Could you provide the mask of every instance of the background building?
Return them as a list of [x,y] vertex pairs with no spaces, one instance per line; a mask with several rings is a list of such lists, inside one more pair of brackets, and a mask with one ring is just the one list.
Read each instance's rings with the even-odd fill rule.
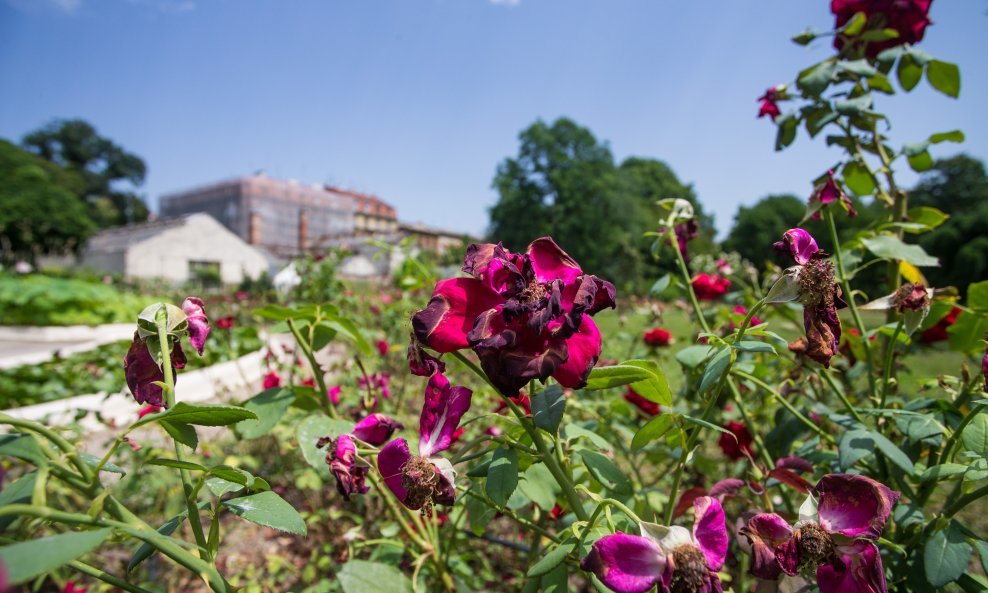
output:
[[246,277],[255,278],[270,268],[267,258],[207,214],[198,213],[142,224],[120,227],[103,231],[90,239],[82,257],[81,266],[131,277],[159,278],[178,283],[196,280],[206,282],[239,283]]

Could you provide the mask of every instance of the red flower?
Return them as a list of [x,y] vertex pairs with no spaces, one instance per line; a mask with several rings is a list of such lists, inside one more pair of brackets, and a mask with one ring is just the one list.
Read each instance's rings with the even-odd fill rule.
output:
[[225,330],[229,330],[233,328],[235,324],[235,319],[233,315],[228,315],[217,319],[215,324],[218,329]]
[[643,397],[632,389],[629,385],[624,395],[624,399],[635,406],[648,415],[655,416],[661,413],[661,408],[659,404]]
[[146,416],[151,414],[155,414],[161,411],[162,407],[154,405],[147,405],[142,407],[138,413],[138,419],[144,418]]
[[83,587],[79,586],[77,587],[75,582],[71,581],[67,581],[62,589],[62,593],[86,593],[87,589]]
[[[867,23],[862,32],[887,28],[895,30],[899,35],[895,38],[878,41],[865,42],[865,55],[870,58],[874,58],[883,50],[906,43],[914,44],[922,40],[927,26],[931,23],[928,14],[932,0],[831,0],[831,11],[836,16],[835,28],[843,27],[858,13],[864,13],[867,18]],[[844,35],[836,35],[833,46],[840,51],[848,40]]]
[[381,339],[376,342],[376,347],[379,353],[382,357],[387,355],[389,351],[390,347],[389,343],[385,340]]
[[737,460],[747,456],[753,456],[754,452],[751,446],[753,442],[753,438],[746,425],[740,422],[730,421],[725,427],[733,436],[726,434],[722,434],[718,442],[718,444],[724,454],[732,460]]
[[695,276],[692,282],[692,286],[697,297],[701,300],[713,300],[725,295],[732,283],[725,278],[710,274],[700,273]]
[[937,323],[921,333],[920,337],[923,342],[930,344],[941,341],[946,341],[948,337],[947,329],[955,323],[962,310],[957,307],[953,307],[947,315],[940,319]]
[[316,386],[314,378],[311,377],[306,379],[301,382],[301,385],[313,388]]
[[272,371],[265,375],[263,379],[262,385],[263,389],[269,389],[281,386],[281,378],[276,372]]
[[[742,305],[738,305],[733,309],[733,313],[744,316],[748,315],[748,311],[746,307]],[[759,325],[764,322],[759,318],[757,316],[753,316],[750,321],[750,326],[755,326]]]
[[672,341],[672,335],[670,331],[663,328],[654,328],[643,332],[643,340],[648,346],[655,347],[659,347],[668,346]]
[[758,116],[759,118],[767,116],[774,121],[777,117],[781,115],[781,111],[777,103],[778,94],[777,87],[771,87],[757,100],[761,102]]

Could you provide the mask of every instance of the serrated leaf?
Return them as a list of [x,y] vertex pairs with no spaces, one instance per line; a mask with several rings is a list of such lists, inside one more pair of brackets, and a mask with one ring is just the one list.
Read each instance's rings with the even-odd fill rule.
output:
[[298,511],[272,490],[246,496],[225,501],[221,504],[235,514],[244,519],[260,525],[299,535],[306,535],[307,531],[305,523]]
[[0,547],[0,560],[7,570],[7,579],[12,584],[20,584],[53,570],[83,555],[100,546],[110,535],[112,530],[108,528],[91,531],[70,532],[11,544]]
[[560,490],[558,484],[544,463],[534,463],[523,474],[517,489],[544,511],[548,512],[552,510]]
[[610,366],[593,368],[591,372],[584,390],[598,390],[621,386],[649,379],[652,375],[648,370],[634,366],[620,364]]
[[960,88],[960,72],[958,66],[955,64],[934,59],[929,61],[926,68],[926,73],[927,79],[931,86],[937,90],[951,97],[955,98],[959,96]]
[[631,446],[634,451],[639,450],[648,444],[664,436],[674,425],[674,419],[672,415],[668,414],[662,414],[649,420],[633,437]]
[[564,561],[567,556],[576,548],[576,543],[571,541],[567,541],[560,544],[543,556],[540,560],[530,567],[527,573],[527,577],[538,577],[548,573],[557,566]]
[[919,477],[921,482],[939,481],[963,474],[967,471],[968,466],[954,463],[944,463],[927,468]]
[[392,565],[376,562],[353,559],[343,565],[336,577],[344,593],[378,593],[382,592],[395,593],[412,593],[412,583],[402,572]]
[[924,544],[923,564],[927,580],[933,587],[941,587],[959,578],[966,568],[974,549],[967,542],[962,532],[955,522],[951,521],[947,528],[936,532]]
[[711,388],[719,382],[733,361],[735,356],[734,350],[730,348],[724,347],[713,355],[707,363],[704,370],[698,389],[699,394],[705,393]]
[[918,245],[905,243],[895,235],[881,234],[876,236],[861,239],[862,244],[875,255],[881,258],[903,260],[920,267],[939,265],[939,260],[935,257],[929,255]]
[[171,422],[167,420],[161,420],[159,424],[174,440],[188,447],[193,450],[197,449],[198,441],[198,436],[194,427],[188,424]]
[[504,507],[518,484],[518,460],[516,451],[510,447],[499,446],[495,451],[489,468],[485,486],[485,490],[489,498],[499,506]]
[[47,465],[47,459],[34,437],[29,434],[16,433],[12,434],[0,435],[0,456],[5,455],[28,461],[36,466],[42,466]]
[[876,187],[873,178],[866,167],[857,161],[850,161],[843,166],[842,173],[843,181],[856,195],[863,196],[871,195],[875,191]]
[[295,396],[291,388],[272,388],[264,391],[244,403],[244,408],[256,414],[256,419],[244,420],[238,423],[235,429],[241,438],[248,439],[258,438],[267,434],[280,420],[287,412],[290,406],[295,400]]
[[753,353],[766,353],[777,354],[775,348],[770,344],[763,342],[752,340],[742,340],[741,342],[731,345],[739,351]]
[[531,399],[531,406],[535,425],[551,434],[556,434],[565,411],[566,403],[566,398],[560,385],[553,385],[534,395]]
[[988,414],[982,411],[975,416],[964,429],[960,437],[965,449],[979,455],[985,456],[988,455]]
[[[215,404],[194,404],[183,402],[178,402],[171,408],[160,414],[148,418],[149,421],[165,421],[175,424],[183,424],[205,426],[228,426],[244,420],[257,418],[255,413],[238,406]],[[133,425],[137,426],[145,422],[139,421]]]
[[561,434],[565,440],[572,441],[580,438],[584,438],[590,441],[596,447],[603,450],[613,450],[613,446],[605,439],[593,431],[586,429],[574,423],[569,423],[563,427]]
[[633,382],[630,387],[637,393],[646,399],[664,405],[671,405],[673,400],[671,391],[669,387],[664,373],[656,362],[651,360],[630,360],[622,363],[622,365],[637,367],[646,371],[650,374],[645,380]]
[[618,466],[609,458],[599,453],[583,449],[579,453],[591,475],[607,489],[618,494],[624,495],[631,494],[633,490],[631,483]]
[[812,96],[819,96],[830,84],[837,69],[837,65],[835,61],[827,60],[800,72],[797,81],[797,87],[806,94]]

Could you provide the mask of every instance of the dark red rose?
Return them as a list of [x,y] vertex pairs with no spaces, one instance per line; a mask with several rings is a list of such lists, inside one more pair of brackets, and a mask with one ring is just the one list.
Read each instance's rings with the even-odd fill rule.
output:
[[[928,15],[932,0],[831,0],[831,11],[836,17],[835,28],[843,27],[858,13],[864,13],[867,20],[862,32],[886,28],[895,30],[899,35],[895,38],[878,41],[865,42],[865,55],[870,58],[874,58],[883,50],[906,43],[915,44],[923,39],[925,29],[931,22]],[[833,47],[839,50],[843,49],[848,39],[842,35],[836,35]]]
[[700,273],[693,277],[692,286],[698,299],[703,300],[714,300],[726,294],[732,283],[726,278],[710,274]]
[[648,415],[654,416],[661,413],[661,409],[660,405],[645,398],[636,392],[629,386],[624,395],[624,399],[638,408]]
[[957,307],[953,307],[949,313],[938,321],[937,323],[921,333],[921,340],[925,343],[931,344],[936,342],[945,341],[948,339],[947,329],[955,323],[962,310]]
[[740,422],[731,421],[724,427],[735,436],[722,434],[718,442],[718,444],[724,454],[732,460],[736,460],[746,456],[753,456],[754,454],[752,447],[753,438],[746,425]]
[[643,340],[648,346],[655,347],[661,347],[668,346],[672,341],[672,335],[670,331],[663,328],[654,328],[643,332]]
[[229,330],[233,328],[235,324],[235,317],[231,315],[218,318],[215,323],[217,328],[223,330]]

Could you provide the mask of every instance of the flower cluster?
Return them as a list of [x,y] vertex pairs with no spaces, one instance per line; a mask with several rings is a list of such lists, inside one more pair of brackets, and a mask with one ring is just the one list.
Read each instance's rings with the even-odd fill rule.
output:
[[721,276],[711,274],[701,273],[693,277],[691,284],[694,292],[699,300],[715,300],[726,294],[731,285],[730,280]]
[[428,306],[412,316],[415,340],[442,354],[469,348],[474,350],[487,377],[504,395],[514,395],[531,380],[552,377],[565,387],[578,388],[583,386],[601,351],[601,334],[590,317],[598,311],[615,306],[615,289],[612,284],[582,271],[578,264],[550,238],[544,237],[531,243],[524,254],[511,253],[500,244],[473,244],[469,245],[462,270],[471,276],[442,280],[436,286]]

